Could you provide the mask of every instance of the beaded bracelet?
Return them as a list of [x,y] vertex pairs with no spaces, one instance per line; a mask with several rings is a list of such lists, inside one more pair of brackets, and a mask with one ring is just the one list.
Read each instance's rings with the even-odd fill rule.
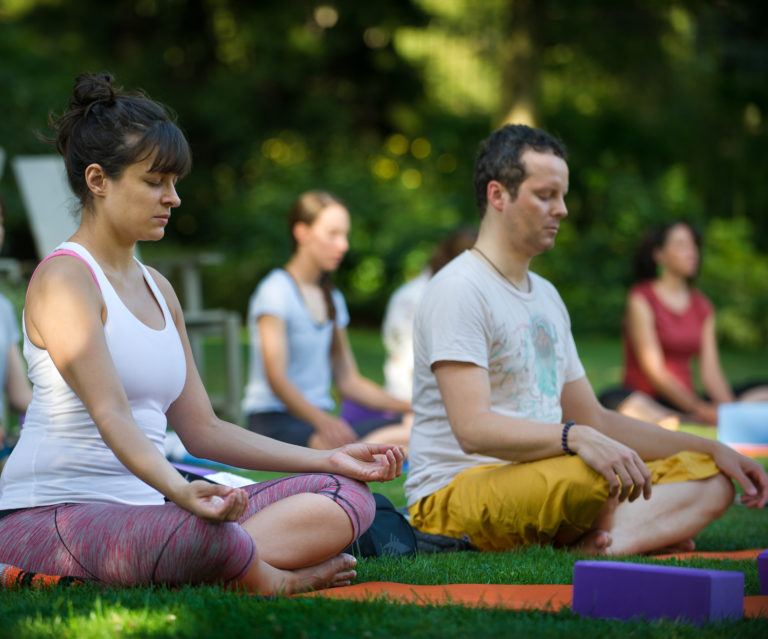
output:
[[576,423],[572,420],[568,420],[564,425],[562,433],[561,443],[563,451],[568,455],[574,456],[576,453],[570,449],[567,442],[568,433],[569,429]]

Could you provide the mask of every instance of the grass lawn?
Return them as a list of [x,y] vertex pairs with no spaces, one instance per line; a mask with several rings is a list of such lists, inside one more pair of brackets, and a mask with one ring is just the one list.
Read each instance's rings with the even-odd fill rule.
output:
[[[78,639],[122,637],[163,638],[236,637],[314,638],[337,637],[373,638],[412,637],[444,639],[473,636],[559,637],[563,636],[669,638],[736,637],[768,637],[768,619],[747,620],[709,625],[703,628],[670,622],[625,622],[583,619],[571,613],[546,614],[449,606],[392,605],[381,601],[362,602],[261,598],[223,591],[217,587],[106,589],[90,585],[44,592],[14,592],[0,590],[0,636],[20,639],[49,637]],[[474,583],[532,584],[536,583],[571,584],[573,564],[579,555],[537,547],[501,553],[451,553],[402,559],[362,559],[358,566],[358,581],[394,581],[417,584]],[[710,525],[696,539],[699,549],[768,548],[768,509],[754,512],[734,503],[724,517]],[[618,380],[620,355],[618,342],[589,338],[576,341],[589,376],[597,390]],[[376,331],[351,331],[351,337],[361,371],[380,382],[382,351]],[[737,381],[764,373],[766,353],[725,353],[723,359],[727,374]],[[685,563],[692,567],[737,570],[745,573],[745,595],[760,594],[756,562],[696,560]],[[403,477],[391,483],[372,485],[373,490],[387,494],[396,505],[404,505]],[[206,356],[209,366],[217,361],[217,344],[211,340]],[[256,480],[272,475],[263,473],[247,473]],[[634,561],[655,561],[635,556]]]

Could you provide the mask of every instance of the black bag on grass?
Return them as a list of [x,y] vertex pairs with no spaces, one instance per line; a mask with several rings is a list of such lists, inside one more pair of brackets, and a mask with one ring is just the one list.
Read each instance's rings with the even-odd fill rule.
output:
[[413,528],[414,533],[416,540],[417,552],[421,554],[430,554],[446,552],[453,552],[477,550],[470,542],[466,535],[461,538],[455,538],[446,536],[427,533],[421,531],[417,529]]
[[414,530],[404,516],[397,511],[389,499],[382,494],[374,493],[376,508],[375,516],[370,528],[357,539],[346,551],[358,557],[405,556],[413,556],[417,551]]
[[418,553],[426,554],[475,550],[466,537],[460,539],[421,532],[410,525],[406,517],[394,507],[388,498],[381,494],[375,492],[376,512],[372,526],[345,551],[359,557],[374,557],[389,556],[393,557],[412,556]]

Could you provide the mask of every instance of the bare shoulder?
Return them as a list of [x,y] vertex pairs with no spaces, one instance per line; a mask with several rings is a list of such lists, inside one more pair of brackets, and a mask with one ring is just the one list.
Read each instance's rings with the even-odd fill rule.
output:
[[627,311],[632,314],[652,315],[653,311],[651,306],[646,298],[640,292],[631,292],[627,299]]
[[73,336],[77,330],[75,327],[81,327],[87,332],[93,330],[105,320],[105,306],[99,287],[88,265],[80,259],[70,256],[58,256],[42,263],[34,273],[27,292],[24,315],[27,333],[32,342],[40,348],[48,348],[48,340],[63,326],[68,327],[68,335]]
[[145,266],[170,306],[179,305],[178,298],[172,286],[167,278],[155,268],[150,266],[145,265]]
[[70,296],[74,294],[96,298],[100,297],[98,284],[88,265],[82,260],[73,256],[61,255],[42,262],[35,271],[29,285],[27,297],[27,303],[52,295],[62,294]]
[[157,269],[144,263],[144,266],[158,285],[162,287],[163,286],[170,287],[170,283],[166,277]]

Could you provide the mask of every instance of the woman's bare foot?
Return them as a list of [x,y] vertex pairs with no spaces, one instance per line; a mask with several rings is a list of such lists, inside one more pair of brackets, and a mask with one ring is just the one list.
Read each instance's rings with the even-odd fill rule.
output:
[[587,555],[599,555],[606,554],[613,541],[611,536],[607,531],[599,529],[593,529],[582,536],[572,547],[574,550]]
[[292,584],[286,584],[287,588],[285,592],[290,593],[309,591],[332,587],[348,586],[356,576],[355,568],[357,561],[354,556],[343,553],[321,563],[311,567],[287,571],[292,577]]
[[617,411],[627,416],[656,424],[668,430],[677,430],[680,423],[680,414],[667,408],[648,395],[639,391],[635,391],[619,404]]
[[679,417],[675,416],[669,416],[658,420],[658,425],[667,430],[678,430],[680,425],[680,421]]
[[351,555],[343,553],[313,566],[291,570],[279,569],[259,559],[253,562],[246,574],[235,584],[235,588],[243,588],[248,591],[269,595],[285,595],[312,590],[349,585],[356,576],[355,566],[357,560]]

